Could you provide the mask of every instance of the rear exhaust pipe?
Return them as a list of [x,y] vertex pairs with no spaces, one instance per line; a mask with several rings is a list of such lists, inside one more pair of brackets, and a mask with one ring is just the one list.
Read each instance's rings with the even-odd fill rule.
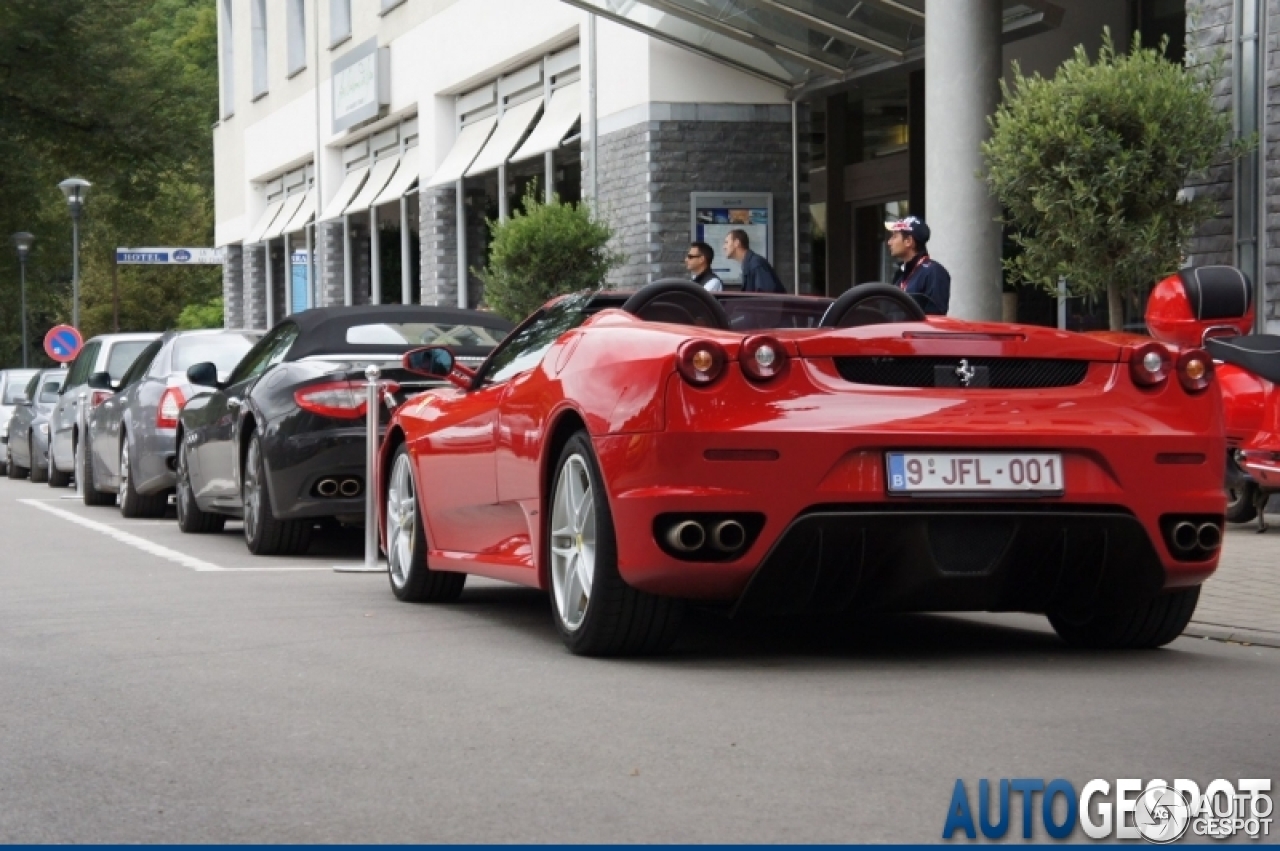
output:
[[1187,553],[1193,550],[1198,544],[1199,533],[1195,525],[1187,521],[1181,521],[1174,526],[1171,533],[1171,540],[1173,547],[1182,553]]
[[358,479],[352,478],[343,479],[340,485],[340,492],[343,497],[355,497],[361,492],[362,488],[361,482]]
[[666,541],[674,550],[684,553],[691,553],[701,548],[706,543],[706,533],[701,524],[691,519],[674,524],[666,533]]
[[713,528],[711,534],[711,541],[714,548],[722,552],[731,553],[738,551],[745,544],[746,538],[745,528],[737,520],[727,519],[716,524]]
[[1200,525],[1197,531],[1197,539],[1199,547],[1208,552],[1216,551],[1220,547],[1222,539],[1222,534],[1221,529],[1217,524],[1211,523],[1207,523]]
[[329,478],[324,478],[319,481],[316,486],[316,491],[320,496],[328,498],[336,495],[340,489],[338,483],[335,479]]

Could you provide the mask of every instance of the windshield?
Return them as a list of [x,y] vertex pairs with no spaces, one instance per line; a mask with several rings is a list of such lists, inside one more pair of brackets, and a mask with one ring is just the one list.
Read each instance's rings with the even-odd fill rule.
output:
[[46,378],[43,382],[39,394],[39,402],[44,403],[56,403],[58,399],[58,395],[63,383],[65,376],[59,375]]
[[179,338],[175,343],[173,355],[173,371],[185,373],[188,368],[199,363],[210,362],[214,363],[219,374],[229,373],[252,347],[255,340],[247,335],[226,333],[213,335],[197,335]]
[[141,352],[150,344],[150,340],[141,340],[137,341],[124,341],[115,343],[111,348],[106,369],[113,381],[119,381]]
[[440,345],[458,347],[479,347],[492,348],[506,336],[506,330],[478,325],[443,323],[379,323],[353,326],[346,330],[346,340],[347,344],[424,346],[429,345]]
[[14,371],[9,373],[5,382],[2,399],[3,405],[13,405],[17,399],[25,394],[26,385],[31,377],[35,375],[35,371]]

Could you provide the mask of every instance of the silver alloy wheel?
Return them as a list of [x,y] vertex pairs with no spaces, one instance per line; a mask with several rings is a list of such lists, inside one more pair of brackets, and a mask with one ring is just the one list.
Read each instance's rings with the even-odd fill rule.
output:
[[391,579],[396,588],[403,588],[408,581],[411,568],[416,532],[416,497],[412,476],[411,462],[408,454],[401,454],[396,460],[387,494],[385,521],[386,546]]
[[246,540],[253,540],[256,535],[262,496],[258,473],[259,461],[259,445],[257,440],[250,440],[244,471],[243,502],[243,528]]
[[118,492],[121,506],[123,507],[127,494],[129,479],[129,455],[128,442],[127,438],[122,443],[121,448]]
[[561,468],[553,499],[550,542],[552,583],[557,611],[564,628],[575,632],[584,622],[590,600],[596,557],[596,520],[593,490],[586,460],[578,453],[569,457]]

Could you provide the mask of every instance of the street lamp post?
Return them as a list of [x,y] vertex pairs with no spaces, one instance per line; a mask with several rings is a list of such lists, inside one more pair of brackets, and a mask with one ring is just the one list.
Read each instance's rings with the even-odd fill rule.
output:
[[23,368],[28,367],[28,328],[25,292],[25,271],[27,260],[34,238],[32,234],[27,232],[20,232],[12,235],[11,239],[17,251],[20,265],[21,287],[21,332],[22,364]]
[[59,187],[67,200],[73,221],[73,292],[72,325],[78,329],[79,325],[80,278],[79,265],[79,222],[83,209],[88,190],[91,185],[89,181],[75,177],[60,182]]

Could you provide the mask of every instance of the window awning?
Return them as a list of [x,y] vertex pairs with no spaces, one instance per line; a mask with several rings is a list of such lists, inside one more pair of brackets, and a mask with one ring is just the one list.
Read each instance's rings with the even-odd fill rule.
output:
[[301,230],[314,219],[316,212],[316,202],[314,188],[306,193],[298,209],[284,229],[283,233],[293,233]]
[[360,192],[344,211],[349,214],[363,211],[369,209],[373,201],[385,187],[399,164],[399,157],[389,157],[376,161],[364,186]]
[[463,128],[456,139],[453,147],[441,165],[427,182],[424,188],[428,188],[451,184],[462,178],[490,136],[497,122],[496,116],[490,116]]
[[[795,91],[844,82],[900,63],[922,59],[927,23],[925,0],[563,0],[569,4]],[[1006,42],[1058,27],[1064,10],[1047,0],[1003,0],[1003,33]]]
[[514,162],[522,161],[558,149],[564,138],[581,116],[581,83],[575,82],[553,92],[541,119],[523,144],[509,159]]
[[418,147],[406,149],[401,158],[400,166],[385,187],[373,202],[375,206],[399,200],[419,180]]
[[543,98],[537,97],[512,107],[506,110],[489,140],[466,172],[467,177],[493,170],[504,164],[511,156],[538,114],[543,104]]
[[262,242],[265,234],[278,216],[286,200],[282,198],[269,203],[261,216],[244,240],[245,245]]
[[286,227],[292,219],[305,198],[305,194],[299,193],[285,199],[282,207],[275,219],[262,236],[262,241],[276,239],[286,232]]
[[369,172],[368,167],[359,167],[348,173],[336,193],[325,208],[320,218],[322,221],[340,217],[360,188]]

